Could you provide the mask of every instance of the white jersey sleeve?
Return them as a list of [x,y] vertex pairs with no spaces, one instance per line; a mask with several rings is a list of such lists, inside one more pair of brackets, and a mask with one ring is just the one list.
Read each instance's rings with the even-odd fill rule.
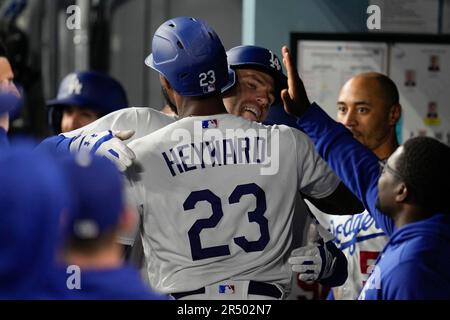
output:
[[306,195],[310,196],[317,199],[325,198],[334,192],[338,186],[340,182],[339,178],[334,173],[316,151],[312,142],[305,134],[298,130],[293,130],[291,131],[294,136],[294,140],[296,144],[298,169],[298,184],[301,192]]
[[64,137],[74,137],[80,134],[96,133],[110,130],[115,131],[134,130],[135,134],[132,138],[126,141],[127,144],[135,140],[145,136],[175,121],[175,119],[164,114],[154,109],[145,107],[139,108],[129,108],[116,111],[105,116],[86,126],[68,133],[64,133]]
[[132,246],[139,235],[139,230],[142,219],[143,205],[143,201],[142,186],[139,182],[134,180],[130,175],[134,175],[135,174],[133,170],[129,170],[126,174],[130,176],[126,179],[124,179],[124,187],[125,201],[126,205],[136,216],[136,223],[134,228],[127,233],[120,234],[118,238],[118,242],[123,245]]

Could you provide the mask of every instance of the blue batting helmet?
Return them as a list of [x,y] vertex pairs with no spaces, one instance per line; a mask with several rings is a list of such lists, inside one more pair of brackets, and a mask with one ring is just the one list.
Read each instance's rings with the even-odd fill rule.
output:
[[128,107],[128,101],[125,91],[120,83],[108,75],[92,71],[85,71],[83,72],[71,73],[64,78],[60,85],[56,99],[48,101],[47,105],[50,109],[49,119],[52,127],[57,133],[61,132],[61,127],[62,107],[69,106],[76,106],[82,108],[86,108],[98,112],[101,117],[114,111]]
[[146,65],[157,71],[165,77],[176,92],[183,96],[201,96],[219,92],[228,83],[228,69],[226,53],[221,41],[215,31],[204,21],[190,17],[176,17],[162,24],[158,29],[153,37],[152,48],[153,52],[145,61]]
[[[250,45],[241,45],[243,46],[238,46],[231,49],[227,52],[229,67],[234,70],[241,68],[256,69],[268,73],[274,77],[276,90],[278,92],[287,87],[287,79],[283,72],[281,63],[276,54],[266,48]],[[229,79],[229,85],[223,90],[225,91],[232,88],[236,84],[235,75],[230,72]]]

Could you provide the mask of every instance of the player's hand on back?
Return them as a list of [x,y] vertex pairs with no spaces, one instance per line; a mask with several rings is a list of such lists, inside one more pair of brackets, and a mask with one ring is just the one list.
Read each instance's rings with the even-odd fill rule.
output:
[[310,104],[304,85],[298,74],[298,72],[293,62],[292,57],[288,49],[285,45],[282,49],[283,63],[287,71],[288,79],[288,89],[284,89],[281,93],[281,97],[283,101],[286,112],[294,116],[299,117],[306,111]]
[[88,152],[102,156],[103,156],[115,163],[118,168],[121,172],[125,172],[133,163],[136,158],[134,153],[124,142],[132,137],[136,133],[133,131],[112,131],[110,130],[99,133],[81,134],[74,138],[73,139],[70,145],[70,152]]

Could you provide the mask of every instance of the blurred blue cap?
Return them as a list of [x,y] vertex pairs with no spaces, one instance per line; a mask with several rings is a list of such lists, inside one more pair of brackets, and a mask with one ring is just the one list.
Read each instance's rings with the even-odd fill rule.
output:
[[87,153],[78,153],[78,154],[65,157],[61,160],[71,186],[73,199],[75,203],[73,210],[69,215],[67,228],[70,235],[80,239],[97,239],[103,232],[111,230],[117,226],[121,214],[124,208],[124,203],[122,179],[121,175],[113,163],[106,159]]
[[22,105],[22,99],[15,94],[14,93],[6,92],[0,92],[0,114],[8,112],[9,113],[14,114],[19,110],[21,109]]
[[3,149],[0,154],[0,297],[22,297],[43,290],[39,286],[44,280],[44,274],[49,272],[53,265],[59,238],[61,214],[71,206],[67,189],[67,183],[56,159],[46,153],[34,151],[32,145],[15,145],[10,149]]
[[105,114],[128,107],[128,102],[126,94],[120,83],[111,77],[102,73],[91,71],[85,71],[83,72],[71,73],[64,78],[59,87],[57,98],[47,102],[48,107],[68,106],[72,105],[91,109],[100,113]]
[[72,73],[66,76],[61,82],[58,93],[57,98],[46,102],[49,109],[49,123],[56,134],[61,133],[61,123],[64,107],[75,106],[97,112],[101,117],[114,111],[129,107],[126,92],[120,83],[111,77],[105,74],[93,71],[84,71],[82,72]]

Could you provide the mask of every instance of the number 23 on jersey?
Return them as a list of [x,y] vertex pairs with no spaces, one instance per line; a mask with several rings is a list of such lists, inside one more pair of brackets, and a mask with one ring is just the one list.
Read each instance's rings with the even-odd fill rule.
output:
[[[200,234],[203,229],[209,229],[216,228],[223,216],[223,209],[221,199],[211,191],[207,189],[204,190],[192,192],[187,198],[183,206],[185,211],[189,213],[193,211],[197,204],[204,201],[211,205],[212,213],[210,218],[197,220],[192,226],[188,232],[191,249],[192,257],[194,261],[216,257],[230,255],[229,244],[203,248],[201,243]],[[248,241],[244,235],[237,235],[232,239],[234,243],[248,253],[262,251],[267,245],[270,239],[268,224],[268,220],[264,215],[267,209],[265,192],[258,185],[251,183],[252,184],[240,185],[236,187],[229,197],[227,205],[233,205],[239,203],[241,199],[244,195],[253,195],[256,199],[256,210],[247,213],[249,223],[258,223],[260,231],[260,238],[255,241]]]

